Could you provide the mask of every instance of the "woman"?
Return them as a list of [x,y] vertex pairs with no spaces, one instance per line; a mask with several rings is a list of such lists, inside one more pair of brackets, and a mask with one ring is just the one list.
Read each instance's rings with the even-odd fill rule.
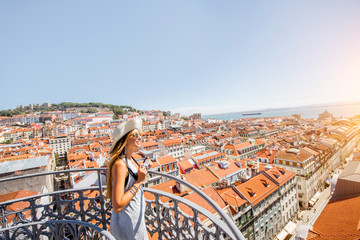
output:
[[145,209],[145,203],[142,185],[146,177],[147,171],[143,164],[140,165],[131,157],[133,153],[139,151],[141,137],[139,132],[142,128],[142,122],[140,118],[135,118],[119,125],[113,132],[113,143],[110,152],[110,161],[108,165],[107,184],[107,197],[112,200],[113,209],[111,218],[110,231],[113,236],[117,239],[148,239],[145,223],[144,215]]

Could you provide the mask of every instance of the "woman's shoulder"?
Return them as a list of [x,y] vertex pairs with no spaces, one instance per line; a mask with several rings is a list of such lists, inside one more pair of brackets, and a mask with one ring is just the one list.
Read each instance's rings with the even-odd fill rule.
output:
[[128,168],[127,167],[127,166],[124,158],[120,159],[119,159],[114,163],[114,167],[120,168],[119,167],[121,168],[124,167]]

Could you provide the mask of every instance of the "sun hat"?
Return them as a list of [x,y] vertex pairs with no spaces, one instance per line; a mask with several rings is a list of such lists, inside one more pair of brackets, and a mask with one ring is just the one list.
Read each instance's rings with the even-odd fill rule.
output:
[[135,117],[117,126],[115,130],[113,131],[112,136],[113,142],[111,147],[109,153],[111,153],[115,147],[118,141],[126,134],[134,129],[138,129],[139,133],[143,132],[142,131],[142,121],[139,117]]

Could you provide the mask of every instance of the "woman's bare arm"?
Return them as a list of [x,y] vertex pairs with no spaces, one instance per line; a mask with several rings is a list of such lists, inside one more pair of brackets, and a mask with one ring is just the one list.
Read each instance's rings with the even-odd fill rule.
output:
[[[125,184],[125,180],[128,174],[128,171],[126,163],[124,161],[120,160],[115,162],[112,169],[113,186],[112,197],[112,202],[113,208],[116,213],[118,213],[130,202],[134,195],[132,194],[130,190],[124,193]],[[139,189],[142,183],[142,182],[138,181],[132,186],[134,186],[138,189]],[[131,190],[136,193],[136,191],[135,187]]]

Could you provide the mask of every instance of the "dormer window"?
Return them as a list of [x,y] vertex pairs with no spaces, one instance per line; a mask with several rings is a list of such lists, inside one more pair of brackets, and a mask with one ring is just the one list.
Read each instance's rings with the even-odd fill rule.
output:
[[280,176],[277,172],[272,172],[273,175],[277,178],[281,177]]
[[268,182],[264,179],[261,179],[262,184],[266,187],[269,187],[270,186]]
[[251,197],[254,197],[256,194],[252,189],[247,187],[248,188],[246,188],[248,192]]

